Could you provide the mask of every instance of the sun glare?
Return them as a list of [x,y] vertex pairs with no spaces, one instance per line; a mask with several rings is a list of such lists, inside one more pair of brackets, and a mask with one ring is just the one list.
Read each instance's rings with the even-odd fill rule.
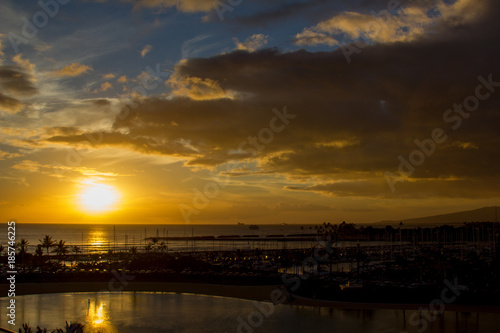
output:
[[119,192],[112,186],[101,184],[89,184],[84,187],[83,191],[79,194],[80,203],[83,209],[90,212],[103,212],[112,210],[120,197]]

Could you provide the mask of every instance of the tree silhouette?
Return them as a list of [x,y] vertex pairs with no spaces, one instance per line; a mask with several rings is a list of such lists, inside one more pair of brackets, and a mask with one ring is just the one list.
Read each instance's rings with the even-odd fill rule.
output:
[[69,252],[68,247],[63,240],[60,240],[59,242],[55,244],[55,249],[52,251],[54,252],[58,255],[63,257],[63,263],[65,263],[65,257],[68,252]]
[[75,245],[73,247],[72,245],[71,251],[76,254],[81,253],[81,251],[79,247]]
[[45,235],[43,239],[40,239],[41,246],[47,249],[47,255],[50,255],[50,248],[54,246],[56,241],[52,240],[52,236],[46,235]]
[[53,252],[54,252],[58,255],[64,256],[65,255],[69,252],[68,247],[65,243],[65,241],[61,240],[59,242],[55,244],[55,248]]
[[159,245],[159,248],[162,253],[167,252],[168,252],[168,247],[166,243],[165,242],[161,242]]
[[22,269],[24,273],[25,270],[25,255],[27,254],[28,242],[26,239],[21,239],[16,245],[19,251],[19,255],[21,255],[22,265]]

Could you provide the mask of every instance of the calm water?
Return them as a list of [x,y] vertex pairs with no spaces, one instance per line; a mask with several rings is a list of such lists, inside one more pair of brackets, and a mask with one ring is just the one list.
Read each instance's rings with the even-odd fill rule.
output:
[[[260,225],[258,230],[250,230],[248,225],[189,225],[185,224],[175,225],[106,225],[84,224],[26,224],[16,223],[17,240],[24,238],[28,240],[30,250],[34,250],[40,239],[47,235],[53,236],[55,240],[65,240],[67,244],[83,247],[90,245],[92,249],[124,248],[134,246],[142,247],[147,243],[143,240],[147,237],[163,237],[210,236],[233,235],[254,235],[263,236],[275,234],[313,233],[317,230],[304,226],[303,231],[299,225]],[[233,244],[212,242],[206,244],[202,242],[174,241],[169,241],[169,249],[174,250],[185,250],[222,249],[226,247],[232,247]]]
[[[109,249],[123,249],[135,246],[142,250],[146,244],[145,237],[175,237],[196,236],[259,235],[257,236],[299,234],[316,232],[313,226],[304,225],[303,229],[298,225],[260,225],[258,230],[250,230],[248,225],[121,225],[68,224],[29,224],[17,223],[16,228],[16,237],[18,241],[22,238],[27,239],[29,243],[28,250],[33,253],[36,246],[45,235],[50,235],[55,240],[64,240],[69,245],[77,245],[84,250],[99,251],[105,251]],[[280,249],[286,246],[297,248],[309,248],[317,241],[297,242],[289,242],[285,244],[281,242],[238,242],[198,241],[194,242],[188,241],[168,241],[169,250],[179,251],[194,250],[230,250],[234,248],[249,249],[257,247],[263,249]],[[342,246],[354,246],[356,242],[343,242]],[[364,245],[379,244],[384,242],[365,242]]]
[[[426,328],[422,330],[423,326],[412,326],[409,322],[409,318],[413,311],[406,311],[406,324],[401,310],[350,310],[279,305],[273,306],[269,303],[261,303],[227,298],[167,293],[143,293],[123,292],[98,294],[94,293],[52,294],[21,296],[16,297],[17,310],[16,323],[28,322],[32,325],[44,326],[51,330],[63,326],[65,321],[80,321],[86,325],[85,333],[95,333],[99,331],[104,333],[189,332],[238,332],[242,333],[259,332],[363,332],[367,333],[424,332],[499,332],[497,321],[497,314],[444,312],[442,316],[432,322],[427,322]],[[6,321],[5,316],[0,316],[0,326],[13,329]],[[8,300],[0,297],[0,307],[5,310]],[[244,320],[249,325],[244,327]]]

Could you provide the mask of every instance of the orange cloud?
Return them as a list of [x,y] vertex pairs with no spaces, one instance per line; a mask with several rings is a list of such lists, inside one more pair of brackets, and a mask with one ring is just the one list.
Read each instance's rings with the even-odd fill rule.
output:
[[233,94],[229,92],[222,89],[218,81],[209,78],[189,77],[183,77],[181,78],[173,78],[167,82],[174,88],[173,93],[175,95],[188,97],[194,100],[204,100],[228,98],[233,98]]
[[123,75],[119,77],[117,81],[117,82],[121,83],[125,83],[129,81],[128,80],[127,76]]
[[112,84],[108,82],[105,82],[101,84],[101,91],[103,92],[108,90],[112,88]]
[[140,53],[143,58],[151,51],[153,47],[149,44],[144,46]]
[[262,34],[254,34],[248,38],[243,42],[239,42],[238,38],[233,38],[234,43],[235,42],[237,51],[238,50],[244,50],[250,52],[254,52],[260,48],[268,43],[269,36]]
[[[347,11],[337,14],[329,19],[320,22],[314,26],[306,28],[295,36],[295,44],[302,46],[312,46],[322,44],[332,46],[339,44],[334,37],[344,35],[352,39],[364,38],[376,43],[411,42],[435,29],[436,24],[448,24],[455,25],[472,22],[485,12],[485,5],[472,0],[459,0],[452,4],[447,4],[443,0],[429,6],[418,4],[399,6],[392,12],[386,9],[379,12],[380,17],[372,13],[366,13]],[[438,14],[430,15],[431,10]]]
[[11,59],[17,64],[30,72],[34,71],[35,65],[30,62],[29,60],[25,59],[22,58],[22,54],[20,53],[18,54]]
[[54,71],[51,73],[55,76],[62,77],[74,77],[85,74],[86,74],[94,69],[90,66],[85,65],[78,63],[74,63],[70,65],[68,65],[59,70]]

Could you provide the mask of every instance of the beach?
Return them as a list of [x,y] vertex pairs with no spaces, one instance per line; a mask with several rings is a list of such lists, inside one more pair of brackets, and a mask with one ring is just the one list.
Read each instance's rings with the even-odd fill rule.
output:
[[[280,287],[276,285],[262,286],[219,285],[199,283],[182,283],[160,282],[130,282],[122,291],[153,292],[168,292],[193,294],[228,297],[251,300],[262,301],[268,300],[271,291]],[[21,283],[17,285],[16,295],[25,295],[55,293],[84,292],[98,292],[102,291],[109,292],[109,282],[68,282],[66,283]],[[0,284],[0,293],[6,296],[8,288],[8,284]]]

